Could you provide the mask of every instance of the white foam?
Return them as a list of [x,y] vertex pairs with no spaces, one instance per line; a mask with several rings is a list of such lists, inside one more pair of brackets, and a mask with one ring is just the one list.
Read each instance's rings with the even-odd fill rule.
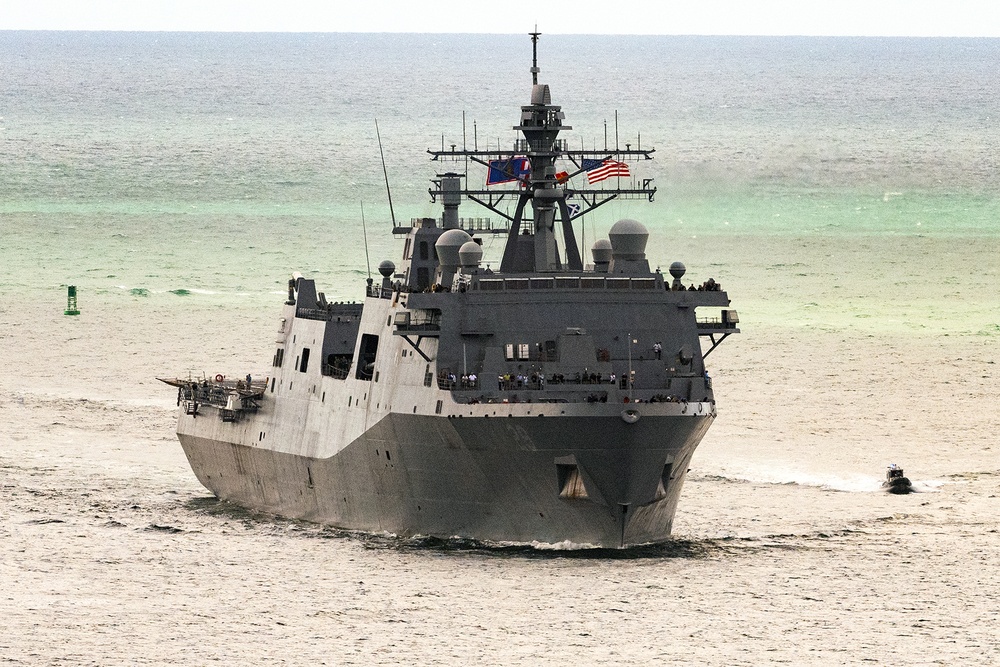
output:
[[721,474],[724,478],[743,482],[781,485],[792,484],[846,492],[870,492],[881,488],[881,477],[857,473],[844,475],[816,473],[789,468],[775,468],[755,467],[750,469],[736,472],[725,471]]
[[563,551],[570,551],[592,549],[600,548],[598,546],[590,543],[577,543],[567,540],[556,543],[550,543],[535,541],[529,543],[531,547],[540,550]]

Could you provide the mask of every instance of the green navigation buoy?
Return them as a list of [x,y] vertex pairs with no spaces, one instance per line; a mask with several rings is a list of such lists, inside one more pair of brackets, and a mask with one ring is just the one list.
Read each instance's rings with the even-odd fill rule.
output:
[[63,314],[67,315],[79,315],[80,313],[77,306],[77,297],[76,286],[70,285],[68,288],[68,294],[67,307]]

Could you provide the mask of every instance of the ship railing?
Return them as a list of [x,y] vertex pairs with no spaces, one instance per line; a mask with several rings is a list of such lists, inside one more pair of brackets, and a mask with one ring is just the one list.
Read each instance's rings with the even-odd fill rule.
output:
[[548,140],[539,140],[531,141],[524,139],[517,139],[514,143],[514,152],[519,153],[527,153],[531,152],[535,153],[564,152],[567,150],[567,145],[566,140],[562,139]]
[[327,321],[331,319],[333,311],[327,308],[312,308],[298,307],[296,310],[296,318],[323,321]]
[[697,320],[697,329],[709,329],[713,330],[724,329],[735,329],[738,323],[725,321],[721,318],[706,318]]
[[697,321],[697,328],[702,330],[717,331],[736,330],[739,323],[739,316],[736,310],[729,309],[725,309],[720,312],[720,317],[713,317],[699,318]]
[[435,335],[440,333],[440,327],[439,323],[429,322],[427,323],[419,323],[397,324],[394,333],[398,335],[416,334],[421,335]]
[[610,374],[594,373],[584,371],[571,374],[555,373],[546,375],[540,374],[525,375],[519,376],[512,374],[498,376],[498,390],[507,391],[526,389],[531,390],[543,390],[548,386],[579,385],[614,385],[619,384],[623,388],[628,387],[625,378],[619,378]]
[[595,390],[585,394],[540,397],[536,395],[528,396],[511,393],[500,395],[483,394],[474,396],[464,396],[456,398],[456,402],[464,404],[504,404],[533,403],[552,404],[621,402],[625,404],[662,403],[672,403],[682,407],[681,413],[685,414],[690,410],[694,414],[702,414],[710,411],[715,402],[708,398],[701,401],[691,400],[674,395],[664,394],[652,394],[630,398],[623,394],[613,395],[606,391]]
[[[629,388],[628,375],[581,372],[570,374],[557,373],[524,375],[506,374],[497,376],[497,389],[501,391],[512,391],[527,390],[540,391],[548,388],[552,390],[563,388],[568,390],[572,387],[617,388],[625,390]],[[438,387],[442,389],[478,389],[481,384],[481,378],[470,379],[466,376],[456,376],[446,371],[437,376]],[[678,374],[669,379],[698,377],[698,374]],[[710,379],[706,379],[706,387],[711,387]]]
[[[507,220],[494,221],[487,217],[459,218],[459,227],[469,232],[474,232],[486,234],[499,234],[509,232],[510,224]],[[444,223],[443,218],[411,218],[409,225],[398,225],[393,228],[393,234],[398,236],[407,234],[414,228],[439,225],[443,227]]]
[[439,334],[440,330],[441,313],[439,309],[418,309],[410,311],[401,311],[394,314],[392,322],[395,328],[394,335],[405,335],[412,334],[428,336],[434,336]]
[[509,221],[503,220],[495,222],[489,218],[480,218],[459,218],[459,224],[460,228],[468,232],[472,233],[476,232],[481,233],[492,233],[496,234],[509,232],[510,226]]
[[346,368],[326,363],[323,363],[321,371],[323,375],[343,380],[348,378],[350,370],[349,366]]
[[367,296],[370,297],[385,299],[392,299],[394,291],[392,288],[384,287],[380,285],[371,285],[367,287],[366,292]]
[[239,396],[243,411],[256,412],[259,408],[257,401],[263,398],[266,387],[266,381],[253,381],[248,386],[244,380],[214,382],[206,380],[202,381],[186,383],[180,386],[178,400],[224,408],[229,404],[230,397],[234,394]]
[[584,371],[568,375],[560,373],[553,374],[546,380],[550,384],[571,384],[592,385],[615,384],[617,381],[617,376],[613,376],[609,374],[595,373]]
[[296,318],[324,321],[330,321],[337,317],[339,322],[341,318],[350,317],[360,317],[363,308],[363,304],[347,303],[324,304],[316,308],[296,307]]
[[473,374],[458,376],[446,370],[438,374],[437,379],[437,384],[440,389],[447,390],[473,390],[478,389],[480,385],[478,376]]
[[472,282],[471,289],[482,291],[513,291],[563,289],[602,290],[653,290],[657,288],[657,278],[653,277],[644,278],[581,276],[526,277],[487,277],[480,275]]
[[508,376],[500,376],[498,379],[498,389],[502,391],[533,390],[543,390],[545,386],[544,380],[541,376],[533,378],[531,377],[526,378],[522,377],[520,378]]

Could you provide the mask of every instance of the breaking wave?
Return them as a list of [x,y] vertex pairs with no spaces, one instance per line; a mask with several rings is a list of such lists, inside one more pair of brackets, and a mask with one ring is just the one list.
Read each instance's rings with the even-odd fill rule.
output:
[[[787,485],[818,488],[824,490],[853,493],[881,492],[883,477],[859,473],[843,475],[821,474],[791,470],[763,470],[728,472],[720,474],[690,475],[691,481],[745,484]],[[914,492],[936,492],[945,482],[934,480],[915,480],[911,477]]]

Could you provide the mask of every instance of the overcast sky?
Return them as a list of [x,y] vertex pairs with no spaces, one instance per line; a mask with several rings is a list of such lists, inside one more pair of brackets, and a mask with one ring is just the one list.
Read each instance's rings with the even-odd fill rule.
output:
[[536,23],[543,34],[683,34],[979,36],[1000,36],[1000,0],[632,0],[621,3],[607,0],[553,0],[531,2],[475,0],[0,0],[0,29],[97,30],[382,32],[527,33]]

